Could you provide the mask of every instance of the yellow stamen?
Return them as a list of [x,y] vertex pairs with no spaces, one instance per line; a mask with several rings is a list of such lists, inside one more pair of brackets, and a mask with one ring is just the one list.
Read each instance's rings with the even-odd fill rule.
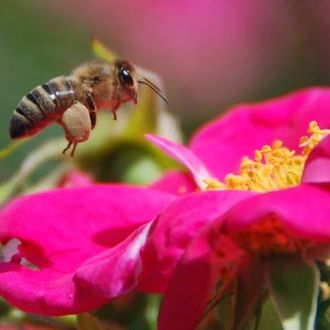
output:
[[324,137],[330,133],[330,129],[320,129],[316,121],[312,121],[309,126],[308,133],[312,134],[309,138],[305,136],[301,138],[299,146],[304,148],[303,149],[302,154],[306,156],[308,156],[313,149]]
[[212,178],[205,178],[203,180],[206,185],[206,190],[224,190],[226,188],[225,185],[216,179]]

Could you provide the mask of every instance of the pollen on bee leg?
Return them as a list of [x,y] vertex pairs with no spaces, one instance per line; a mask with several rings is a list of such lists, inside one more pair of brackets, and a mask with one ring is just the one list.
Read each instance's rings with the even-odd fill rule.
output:
[[73,143],[73,149],[70,156],[73,156],[77,143],[86,141],[89,137],[90,133],[92,129],[92,125],[89,111],[87,107],[80,102],[76,102],[69,108],[64,112],[61,119],[58,123],[64,128],[66,138],[69,142],[68,146],[63,150],[64,154],[70,147]]

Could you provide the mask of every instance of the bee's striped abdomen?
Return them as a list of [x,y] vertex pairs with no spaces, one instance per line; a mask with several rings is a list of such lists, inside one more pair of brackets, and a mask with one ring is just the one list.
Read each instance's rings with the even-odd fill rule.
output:
[[11,138],[17,138],[32,135],[39,131],[46,126],[54,121],[60,119],[64,111],[72,105],[76,99],[76,96],[71,81],[64,77],[57,77],[42,85],[38,86],[30,92],[24,97],[22,99],[13,113],[10,124],[10,134]]

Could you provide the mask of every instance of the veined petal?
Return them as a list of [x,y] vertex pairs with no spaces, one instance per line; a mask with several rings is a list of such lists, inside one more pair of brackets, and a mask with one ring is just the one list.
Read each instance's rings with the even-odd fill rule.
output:
[[186,249],[199,232],[206,226],[212,223],[212,221],[222,215],[238,202],[257,194],[253,192],[239,191],[210,191],[206,192],[193,193],[178,199],[169,206],[163,210],[158,218],[154,223],[145,246],[142,252],[143,268],[140,278],[139,288],[146,291],[157,292],[163,292],[172,273],[178,261],[184,253]]
[[321,185],[303,184],[293,188],[261,194],[242,201],[238,203],[224,215],[224,226],[229,233],[237,232],[258,221],[266,218],[271,215],[282,221],[284,225],[294,237],[328,243],[330,242],[330,185]]
[[167,154],[175,159],[190,170],[194,178],[196,183],[201,190],[205,190],[207,185],[204,181],[204,179],[213,177],[201,161],[187,148],[180,144],[171,141],[164,138],[158,137],[148,134],[147,133],[146,138],[151,142],[162,149]]
[[[0,286],[0,295],[4,297],[11,303],[26,311],[55,315],[81,312],[95,308],[104,302],[104,298],[73,282],[73,276],[78,267],[92,257],[106,250],[119,244],[137,228],[153,219],[163,208],[176,197],[157,190],[120,185],[93,185],[84,188],[60,189],[19,198],[8,205],[0,212],[0,238],[2,243],[14,238],[20,240],[19,253],[12,262],[2,263],[0,269],[0,282],[5,284]],[[33,270],[21,264],[16,264],[18,258],[24,258],[33,264]]]
[[228,110],[225,114],[207,124],[195,134],[190,144],[190,149],[218,179],[223,180],[228,173],[237,173],[239,169],[239,165],[243,156],[253,158],[254,151],[266,145],[270,145],[276,140],[282,140],[285,146],[296,151],[299,144],[300,137],[304,135],[310,122],[316,120],[321,128],[330,128],[330,118],[329,114],[330,98],[330,88],[309,88],[292,93],[288,95],[270,100],[260,103],[240,105],[234,107]]

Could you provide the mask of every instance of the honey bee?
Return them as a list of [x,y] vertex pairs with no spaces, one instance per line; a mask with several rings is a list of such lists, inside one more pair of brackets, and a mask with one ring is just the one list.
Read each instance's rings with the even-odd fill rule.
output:
[[118,59],[111,63],[100,60],[94,60],[86,62],[74,69],[71,75],[57,77],[35,88],[22,98],[12,115],[10,123],[10,135],[12,139],[20,138],[34,135],[50,124],[56,123],[63,127],[68,144],[63,151],[64,155],[72,146],[71,156],[74,156],[77,144],[86,141],[89,137],[91,130],[95,127],[97,110],[101,108],[108,108],[112,111],[114,120],[116,120],[116,112],[122,103],[129,101],[138,102],[138,84],[144,84],[148,86],[164,100],[168,103],[158,87],[145,77],[139,77],[133,64],[125,60]]

